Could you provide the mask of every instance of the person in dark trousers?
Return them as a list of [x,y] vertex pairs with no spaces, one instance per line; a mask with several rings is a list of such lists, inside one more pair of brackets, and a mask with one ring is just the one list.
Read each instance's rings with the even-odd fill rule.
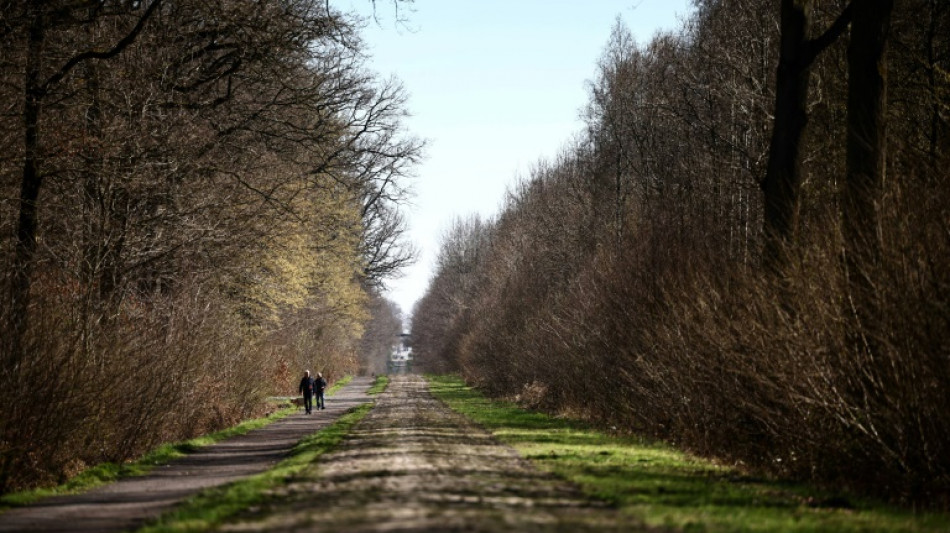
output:
[[[300,383],[299,388],[299,392],[303,394],[305,408],[306,414],[311,414],[313,405],[313,398],[315,390],[315,380],[311,376],[309,370],[305,370],[305,374]],[[322,398],[322,391],[319,396]]]
[[327,384],[326,380],[323,378],[322,373],[318,372],[317,377],[314,381],[314,387],[316,395],[317,401],[317,409],[325,409],[325,405],[324,394]]

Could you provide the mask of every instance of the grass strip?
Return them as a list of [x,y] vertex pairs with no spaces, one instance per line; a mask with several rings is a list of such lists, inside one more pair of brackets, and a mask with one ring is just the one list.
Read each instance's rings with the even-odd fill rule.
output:
[[371,388],[367,390],[367,394],[372,395],[376,395],[380,394],[385,391],[390,381],[388,375],[376,375],[374,383]]
[[690,456],[669,446],[632,437],[605,434],[581,422],[520,409],[512,403],[487,399],[456,376],[427,376],[432,393],[450,407],[491,431],[499,440],[513,447],[540,468],[577,484],[590,496],[613,504],[625,515],[653,526],[663,526],[692,531],[724,532],[739,531],[774,532],[917,532],[950,531],[950,517],[945,513],[918,513],[844,495],[827,493],[801,485],[750,477],[735,469]]
[[340,379],[335,382],[325,391],[325,395],[332,396],[346,385],[352,381],[353,377],[352,375],[346,375]]
[[270,491],[280,486],[324,454],[334,449],[356,423],[363,419],[372,408],[372,404],[366,403],[343,415],[333,424],[301,440],[288,457],[267,471],[224,486],[208,489],[186,500],[182,505],[160,517],[158,521],[139,530],[140,533],[181,532],[205,531],[220,525],[227,519],[251,507],[265,504],[277,497]]

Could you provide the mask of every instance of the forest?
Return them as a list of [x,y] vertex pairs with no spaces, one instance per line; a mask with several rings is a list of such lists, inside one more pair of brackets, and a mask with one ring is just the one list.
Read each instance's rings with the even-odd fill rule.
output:
[[950,3],[939,0],[780,0],[696,0],[694,12],[676,29],[640,43],[619,20],[592,70],[583,128],[552,160],[542,160],[510,190],[497,217],[460,216],[444,234],[432,283],[413,311],[412,330],[417,365],[432,373],[457,372],[478,388],[530,407],[583,419],[618,432],[648,436],[750,471],[863,493],[902,503],[946,508],[950,503],[950,56]]
[[157,444],[196,436],[263,412],[267,396],[293,394],[304,368],[321,371],[332,381],[346,374],[382,372],[391,341],[402,329],[398,308],[382,296],[382,286],[416,255],[406,236],[405,206],[411,170],[422,154],[423,143],[404,130],[405,92],[397,81],[381,78],[368,69],[360,31],[364,21],[315,0],[260,2],[252,0],[0,0],[0,358],[0,493],[59,482],[91,465],[134,458]]

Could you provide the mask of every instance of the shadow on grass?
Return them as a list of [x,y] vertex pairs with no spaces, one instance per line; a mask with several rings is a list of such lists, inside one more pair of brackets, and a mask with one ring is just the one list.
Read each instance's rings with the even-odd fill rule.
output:
[[[166,513],[137,531],[144,533],[203,531],[216,528],[226,521],[242,515],[253,516],[260,506],[266,506],[284,497],[275,491],[285,484],[296,479],[304,469],[335,448],[359,421],[363,419],[374,406],[370,403],[364,403],[340,416],[336,422],[306,437],[296,444],[289,456],[269,470],[226,485],[206,489],[184,501],[180,506]],[[388,376],[377,376],[369,392],[373,395],[383,391],[388,383]],[[336,392],[353,378],[338,381],[339,387],[335,389],[331,388],[328,395]]]
[[145,475],[149,473],[157,466],[196,452],[207,446],[266,426],[295,412],[296,408],[289,404],[281,404],[278,410],[265,417],[247,420],[237,425],[206,435],[185,441],[160,445],[137,460],[124,463],[103,463],[87,469],[71,479],[57,486],[16,492],[0,496],[0,513],[7,509],[29,505],[48,497],[71,494],[79,494],[99,486],[125,478]]
[[802,485],[751,477],[742,471],[690,456],[662,443],[651,443],[643,439],[605,434],[580,421],[524,410],[508,402],[487,399],[456,376],[427,376],[432,393],[454,410],[467,416],[541,468],[579,485],[587,494],[616,507],[622,512],[653,525],[700,531],[898,531],[917,532],[950,530],[950,516],[944,513],[920,513],[837,494],[830,494]]
[[[297,412],[297,408],[287,401],[283,401],[274,412],[267,416],[245,421],[235,426],[186,441],[161,445],[137,460],[119,464],[115,463],[102,463],[88,469],[58,486],[33,489],[0,495],[0,514],[9,509],[33,504],[38,501],[53,496],[82,493],[99,486],[125,478],[145,475],[149,473],[157,466],[194,453],[209,445],[262,428],[274,422]],[[353,380],[353,376],[348,375],[335,382],[326,392],[327,396],[332,396]],[[377,394],[384,390],[388,382],[388,376],[378,376],[369,394]]]

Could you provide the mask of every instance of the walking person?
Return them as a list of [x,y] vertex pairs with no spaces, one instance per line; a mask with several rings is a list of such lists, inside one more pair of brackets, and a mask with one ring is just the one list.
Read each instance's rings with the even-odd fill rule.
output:
[[324,393],[327,386],[327,381],[323,378],[322,373],[318,372],[317,377],[314,381],[314,388],[316,393],[317,403],[317,409],[325,409],[325,404]]
[[[311,376],[309,370],[305,370],[305,374],[300,383],[299,388],[299,392],[303,394],[304,404],[306,414],[311,414],[313,403],[313,398],[315,390],[315,380]],[[322,391],[319,396],[322,398]]]

